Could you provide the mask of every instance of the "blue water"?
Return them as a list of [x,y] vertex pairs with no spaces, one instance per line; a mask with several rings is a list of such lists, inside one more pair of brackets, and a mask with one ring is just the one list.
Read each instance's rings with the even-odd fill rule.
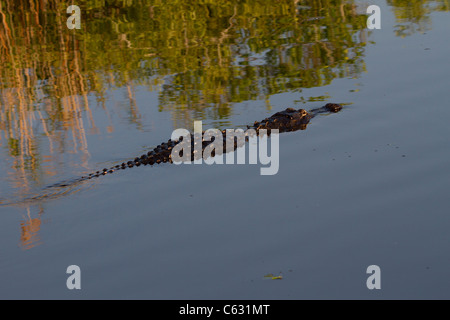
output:
[[[450,112],[448,101],[450,46],[448,40],[450,24],[448,12],[432,13],[430,30],[403,38],[395,36],[393,30],[395,22],[388,6],[381,5],[383,16],[382,29],[372,31],[364,59],[367,72],[357,79],[337,79],[327,86],[270,96],[271,111],[264,107],[265,101],[247,101],[235,104],[227,120],[236,126],[253,123],[289,106],[312,108],[322,106],[324,102],[296,103],[300,96],[329,95],[328,101],[347,104],[341,113],[315,117],[305,130],[280,135],[280,170],[275,176],[259,175],[260,165],[164,165],[135,168],[104,177],[64,197],[28,205],[0,207],[0,298],[5,299],[133,299],[426,299],[450,297],[449,208]],[[137,130],[119,110],[127,90],[110,92],[111,116],[111,120],[118,129],[110,133],[105,130],[108,120],[98,120],[97,126],[103,130],[102,134],[89,136],[89,169],[100,169],[112,162],[131,158],[168,139],[175,126],[169,113],[157,111],[157,93],[136,87],[136,102],[141,114],[142,130]],[[41,222],[28,249],[20,240],[20,226],[32,218]],[[81,268],[81,290],[68,290],[66,268],[74,264]],[[377,264],[381,271],[381,290],[368,290],[366,268]],[[203,121],[207,127],[221,126],[213,117]],[[282,280],[271,280],[263,277],[270,273],[283,276]],[[5,191],[7,186],[5,177],[1,183]],[[103,111],[95,109],[94,118]]]

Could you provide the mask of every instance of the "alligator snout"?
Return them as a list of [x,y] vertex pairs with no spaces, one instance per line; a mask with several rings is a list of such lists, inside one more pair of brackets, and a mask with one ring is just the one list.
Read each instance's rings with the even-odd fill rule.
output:
[[342,106],[338,104],[332,103],[327,103],[324,107],[331,112],[337,112],[341,110],[342,108]]

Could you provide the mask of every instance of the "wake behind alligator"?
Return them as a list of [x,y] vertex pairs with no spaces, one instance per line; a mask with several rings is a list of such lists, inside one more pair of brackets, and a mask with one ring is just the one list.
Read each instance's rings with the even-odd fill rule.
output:
[[[132,160],[76,178],[59,182],[45,187],[40,194],[19,200],[0,200],[0,205],[24,204],[39,201],[60,197],[77,191],[76,187],[81,184],[104,175],[111,174],[119,170],[123,170],[137,166],[146,165],[154,165],[164,163],[172,163],[172,151],[175,146],[188,137],[181,137],[177,140],[169,139],[148,152]],[[339,112],[342,108],[341,104],[329,103],[324,106],[308,111],[301,109],[288,108],[284,111],[278,112],[269,117],[250,126],[246,128],[253,129],[258,136],[264,132],[270,135],[271,131],[276,129],[279,132],[289,132],[306,129],[307,125],[313,118],[319,114],[334,113]],[[191,132],[191,160],[193,161],[198,155],[195,154],[195,141],[194,136]],[[226,130],[222,130],[222,143],[225,151],[227,144],[227,139]],[[215,141],[217,143],[213,138],[211,141],[202,141],[202,150]],[[233,136],[234,144],[233,150],[242,146]],[[245,139],[248,140],[248,135]]]

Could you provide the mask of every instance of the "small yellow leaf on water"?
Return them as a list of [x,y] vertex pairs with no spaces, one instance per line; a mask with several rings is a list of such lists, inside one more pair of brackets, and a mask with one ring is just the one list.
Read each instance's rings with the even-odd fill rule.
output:
[[283,279],[283,276],[281,274],[277,276],[273,276],[275,275],[271,273],[264,276],[264,278],[267,278],[273,280],[279,280]]

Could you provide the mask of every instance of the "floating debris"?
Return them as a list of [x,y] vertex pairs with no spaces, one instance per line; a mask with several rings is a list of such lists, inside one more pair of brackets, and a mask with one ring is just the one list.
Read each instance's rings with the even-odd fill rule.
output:
[[283,278],[283,277],[280,271],[280,274],[277,276],[275,276],[275,275],[271,273],[264,276],[265,279],[278,280],[284,279]]

